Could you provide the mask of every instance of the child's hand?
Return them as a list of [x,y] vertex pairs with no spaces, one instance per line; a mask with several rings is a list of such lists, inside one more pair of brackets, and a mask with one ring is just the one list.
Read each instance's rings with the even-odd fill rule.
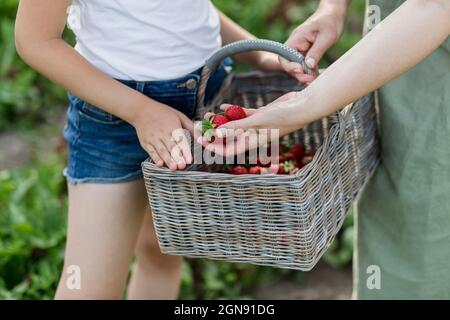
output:
[[280,72],[284,71],[283,67],[278,59],[278,55],[268,52],[264,52],[260,51],[262,52],[257,52],[257,54],[255,58],[254,66],[258,69],[263,71],[274,72]]
[[298,63],[294,62],[290,62],[278,55],[271,53],[265,52],[261,52],[259,56],[257,64],[257,68],[264,71],[281,72],[286,72],[294,78],[303,84],[310,83],[315,77],[304,73],[303,67]]
[[193,122],[182,113],[156,101],[152,101],[151,103],[140,108],[132,123],[136,130],[142,147],[146,150],[155,164],[162,167],[165,163],[170,170],[184,169],[186,165],[192,163],[192,157],[189,138],[187,138],[182,129],[188,130],[193,135]]

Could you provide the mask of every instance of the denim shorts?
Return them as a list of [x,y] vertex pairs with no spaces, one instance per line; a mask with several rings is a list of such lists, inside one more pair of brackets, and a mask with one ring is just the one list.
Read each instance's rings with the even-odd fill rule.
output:
[[[68,92],[69,106],[67,113],[67,121],[64,130],[64,134],[68,147],[68,164],[64,172],[69,184],[84,183],[119,183],[131,181],[142,178],[141,163],[148,158],[148,154],[141,146],[135,128],[127,122],[88,103]],[[194,115],[197,103],[197,91],[201,69],[177,79],[162,81],[156,81],[142,82],[118,80],[124,84],[144,94],[148,97],[182,112],[191,119]],[[218,90],[229,71],[231,60],[227,59],[222,65],[211,77],[207,85],[205,101],[211,99]]]

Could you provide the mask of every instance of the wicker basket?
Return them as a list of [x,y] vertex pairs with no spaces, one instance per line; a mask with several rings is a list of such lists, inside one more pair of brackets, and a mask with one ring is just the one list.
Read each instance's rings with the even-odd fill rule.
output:
[[[147,191],[152,209],[155,228],[161,251],[166,254],[241,262],[307,271],[313,268],[337,234],[350,207],[378,164],[379,154],[375,105],[373,95],[367,95],[340,112],[312,124],[284,138],[291,142],[302,143],[308,149],[317,150],[312,162],[293,175],[233,175],[215,172],[215,166],[194,165],[183,171],[172,172],[166,168],[158,168],[150,160],[142,164]],[[222,102],[258,107],[265,105],[287,92],[303,89],[287,75],[252,72],[231,75],[214,100],[206,106],[199,105],[197,112],[199,119],[207,111],[216,111]],[[265,41],[252,41],[226,47],[208,61],[204,69],[199,101],[203,102],[204,84],[221,59],[229,55],[247,50],[262,49],[278,53],[291,60],[303,63],[302,57],[281,45]]]

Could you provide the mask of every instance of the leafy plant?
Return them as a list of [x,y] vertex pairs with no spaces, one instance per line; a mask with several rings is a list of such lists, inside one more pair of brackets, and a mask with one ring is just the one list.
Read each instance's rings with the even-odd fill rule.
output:
[[65,239],[65,218],[66,206],[65,189],[65,182],[62,173],[62,162],[56,158],[48,163],[39,164],[30,168],[0,172],[0,298],[16,299],[23,298],[29,299],[52,298],[62,265],[62,250]]
[[61,88],[53,84],[26,65],[18,56],[15,49],[14,28],[14,21],[18,0],[1,0],[0,3],[0,110],[0,131],[15,125],[29,126],[44,119],[48,110],[63,104],[65,100],[65,93]]

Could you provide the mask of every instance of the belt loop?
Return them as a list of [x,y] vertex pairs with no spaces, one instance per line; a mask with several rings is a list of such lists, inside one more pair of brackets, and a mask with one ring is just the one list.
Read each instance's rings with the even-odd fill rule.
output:
[[142,93],[144,92],[145,84],[144,82],[137,82],[136,89],[136,90]]

